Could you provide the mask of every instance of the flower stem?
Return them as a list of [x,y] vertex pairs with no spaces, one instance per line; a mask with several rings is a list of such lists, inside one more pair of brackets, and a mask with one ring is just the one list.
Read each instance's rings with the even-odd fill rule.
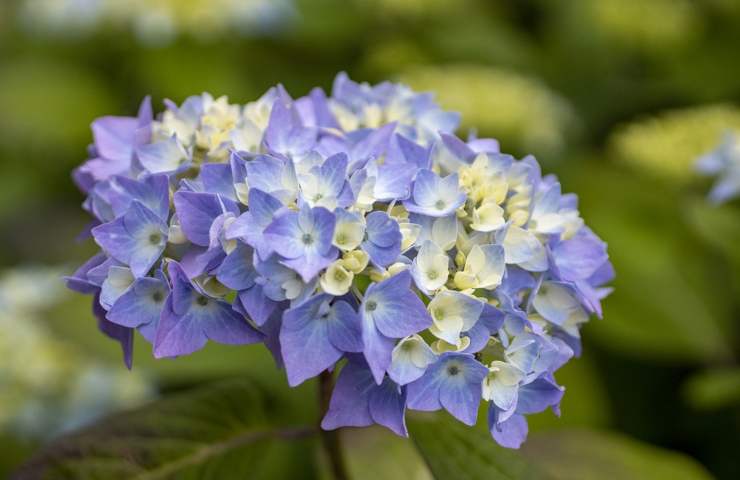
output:
[[[349,480],[344,461],[344,457],[338,429],[329,431],[319,428],[320,436],[327,455],[334,480]],[[321,417],[322,419],[328,410],[333,387],[333,375],[330,371],[325,371],[320,374],[319,381],[319,396]]]

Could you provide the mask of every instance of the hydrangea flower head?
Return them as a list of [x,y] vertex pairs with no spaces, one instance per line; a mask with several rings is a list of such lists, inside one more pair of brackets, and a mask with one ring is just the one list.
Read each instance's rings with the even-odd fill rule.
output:
[[454,135],[458,117],[439,108],[430,97],[397,84],[361,85],[340,74],[329,97],[320,88],[294,101],[280,85],[248,105],[234,105],[206,94],[189,98],[180,106],[168,101],[164,112],[155,118],[146,99],[137,118],[107,117],[95,122],[92,157],[75,172],[75,179],[87,196],[84,206],[96,220],[91,235],[103,250],[67,279],[70,288],[93,295],[102,331],[119,341],[130,364],[133,331],[138,331],[157,357],[187,356],[211,342],[240,345],[264,342],[285,370],[289,385],[296,386],[326,371],[341,369],[323,428],[382,424],[401,436],[406,434],[406,410],[445,410],[463,423],[474,425],[481,405],[486,405],[492,437],[503,446],[518,447],[527,435],[526,415],[558,407],[564,389],[555,381],[555,372],[580,350],[579,329],[593,315],[601,316],[600,303],[614,274],[603,242],[583,223],[573,195],[563,195],[556,177],[543,175],[533,156],[518,160],[501,152],[495,139],[461,139]]

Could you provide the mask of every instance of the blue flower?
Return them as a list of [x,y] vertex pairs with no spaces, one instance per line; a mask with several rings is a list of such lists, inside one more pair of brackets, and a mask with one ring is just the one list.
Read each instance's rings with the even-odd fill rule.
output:
[[[558,369],[581,351],[580,328],[593,315],[598,316],[615,274],[603,241],[583,223],[575,194],[563,194],[556,176],[543,175],[534,156],[518,159],[500,152],[496,139],[455,136],[458,116],[441,110],[430,94],[420,94],[401,84],[360,84],[339,73],[329,97],[320,88],[294,101],[280,85],[244,106],[205,94],[188,98],[180,107],[169,101],[156,122],[146,99],[137,118],[107,117],[94,121],[90,159],[74,173],[74,180],[87,195],[83,208],[95,218],[90,232],[102,250],[66,279],[69,288],[92,295],[100,330],[120,343],[129,367],[135,330],[153,344],[155,358],[188,355],[211,341],[232,344],[264,343],[294,386],[324,372],[342,369],[322,428],[379,424],[405,436],[404,411],[446,409],[464,423],[474,424],[480,400],[488,403],[490,432],[497,443],[516,449],[527,437],[527,416],[551,407],[557,414],[563,390],[553,379]],[[729,143],[702,161],[703,168],[722,174],[722,198],[734,189],[734,147]]]
[[268,150],[291,157],[298,157],[309,152],[316,143],[317,132],[315,128],[303,126],[299,115],[292,103],[279,99],[274,104],[271,113],[269,123],[265,132],[264,142]]
[[254,248],[262,259],[267,259],[273,251],[270,241],[264,236],[264,230],[268,227],[283,205],[277,198],[256,188],[251,188],[248,197],[249,210],[241,215],[231,224],[226,233],[227,237],[231,239],[240,238],[246,243]]
[[433,217],[444,217],[452,214],[465,203],[466,195],[460,188],[457,174],[451,174],[443,179],[430,170],[420,170],[413,183],[411,199],[405,201],[404,205],[409,212],[417,213]]
[[159,274],[155,277],[144,277],[135,279],[129,288],[113,303],[106,316],[108,320],[121,326],[138,329],[148,342],[153,343],[161,314],[169,293],[169,287],[163,275]]
[[366,218],[365,239],[361,245],[362,249],[368,254],[372,263],[379,268],[383,268],[396,260],[401,252],[401,245],[402,237],[398,223],[387,215],[385,212],[376,211],[369,214]]
[[209,246],[211,239],[210,233],[211,227],[216,218],[227,212],[238,216],[240,212],[238,206],[234,201],[212,193],[184,191],[175,192],[174,199],[175,209],[183,232],[189,241],[200,246]]
[[363,347],[359,315],[347,302],[339,300],[331,304],[332,296],[322,293],[313,297],[298,306],[284,311],[280,339],[282,355],[290,385],[295,386],[331,367],[343,356],[344,352],[361,352]]
[[353,358],[341,371],[332,395],[329,408],[321,423],[322,429],[331,430],[346,426],[362,427],[376,423],[385,426],[400,436],[408,436],[405,420],[405,413],[406,395],[399,386],[387,378],[377,385],[374,379],[373,375],[366,364],[360,359]]
[[247,180],[250,189],[255,188],[271,195],[279,199],[283,204],[287,205],[295,202],[298,192],[298,184],[295,169],[293,163],[270,155],[260,155],[246,163]]
[[393,349],[391,365],[388,370],[388,375],[392,380],[400,385],[405,385],[416,380],[422,376],[426,370],[428,366],[436,361],[436,356],[421,336],[415,334],[401,340]]
[[278,216],[264,231],[265,235],[274,241],[273,249],[285,259],[280,262],[293,269],[300,274],[304,281],[308,282],[315,278],[321,270],[327,267],[338,255],[337,249],[331,245],[336,221],[333,213],[322,207],[311,208],[304,204],[298,212],[291,211]]
[[157,358],[187,355],[204,347],[208,340],[220,343],[241,345],[261,342],[264,336],[252,327],[243,316],[238,313],[225,301],[209,296],[189,280],[179,264],[175,262],[170,262],[168,269],[172,289],[166,301],[156,333],[154,344],[154,354]]
[[136,157],[143,168],[147,171],[154,174],[161,173],[174,173],[186,170],[190,165],[192,161],[191,155],[185,148],[175,135],[165,140],[141,146],[136,150]]
[[407,400],[409,408],[425,411],[432,411],[444,408],[452,415],[465,424],[474,425],[476,420],[481,397],[481,384],[489,371],[471,355],[447,352],[442,354],[435,363],[428,368],[422,377],[407,386]]
[[121,176],[114,176],[109,183],[108,199],[113,213],[116,217],[125,214],[133,201],[138,201],[160,217],[163,221],[167,221],[169,217],[169,178],[165,175],[151,175],[142,179],[137,180]]
[[377,384],[381,384],[384,376],[392,360],[392,351],[395,344],[394,339],[401,338],[417,333],[431,326],[431,319],[423,303],[411,289],[411,278],[408,272],[404,271],[382,282],[370,286],[367,290],[360,308],[362,319],[362,335],[364,346],[363,352]]
[[320,165],[315,166],[306,173],[298,176],[298,180],[302,200],[312,207],[320,206],[332,210],[338,207],[345,208],[353,203],[353,194],[347,179],[347,156],[343,153],[339,153],[328,158]]
[[108,255],[128,266],[136,277],[144,276],[160,257],[167,243],[168,226],[160,217],[137,200],[134,200],[125,214],[110,222],[93,228],[92,233],[95,240]]

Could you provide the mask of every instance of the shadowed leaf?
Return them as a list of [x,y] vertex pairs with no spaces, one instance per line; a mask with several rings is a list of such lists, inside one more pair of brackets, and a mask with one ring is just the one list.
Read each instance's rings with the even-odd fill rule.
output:
[[90,428],[60,438],[41,451],[15,474],[14,479],[128,479],[145,480],[198,478],[202,479],[241,478],[260,479],[283,478],[314,478],[316,471],[313,458],[313,428],[298,425],[295,418],[286,418],[283,412],[285,404],[277,396],[272,396],[256,383],[242,379],[234,379],[158,401],[133,411],[111,417]]

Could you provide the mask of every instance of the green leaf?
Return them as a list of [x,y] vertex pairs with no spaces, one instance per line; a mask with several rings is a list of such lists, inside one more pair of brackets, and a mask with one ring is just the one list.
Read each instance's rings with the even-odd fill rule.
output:
[[736,367],[734,368],[727,368],[710,370],[696,374],[689,378],[684,387],[684,393],[688,401],[694,408],[702,410],[710,410],[740,404],[740,368]]
[[554,479],[571,480],[590,480],[597,479],[620,480],[649,479],[654,480],[707,480],[713,478],[704,468],[688,456],[658,448],[621,435],[584,430],[572,430],[543,433],[532,435],[523,446],[522,454],[541,468]]
[[408,418],[411,437],[435,478],[442,480],[452,479],[459,480],[509,480],[544,479],[548,477],[524,458],[519,452],[498,446],[484,427],[485,422],[479,422],[479,427],[473,428],[464,425],[443,414],[434,414],[420,415],[416,414]]
[[353,480],[366,480],[393,479],[397,478],[419,480],[433,480],[431,474],[411,441],[396,435],[388,429],[376,425],[371,427],[346,429],[341,430],[341,435],[349,477]]
[[603,376],[595,366],[590,356],[586,354],[580,358],[569,362],[557,371],[555,375],[557,382],[566,387],[566,392],[560,405],[561,416],[557,416],[549,409],[540,413],[528,416],[529,429],[530,433],[547,430],[567,428],[605,428],[611,424],[611,402],[608,394],[605,389]]
[[595,340],[612,351],[643,359],[677,362],[722,361],[732,356],[729,340],[733,329],[731,311],[732,296],[726,280],[722,280],[715,265],[707,261],[705,248],[680,219],[684,213],[680,193],[656,182],[607,165],[590,166],[585,162],[573,162],[563,176],[564,191],[578,191],[583,215],[587,224],[609,244],[609,253],[616,271],[613,294],[604,300],[604,319],[590,322],[584,329],[584,336]]
[[688,210],[688,221],[697,233],[708,245],[717,250],[736,265],[740,267],[740,209],[733,205],[714,206],[701,199],[692,202]]
[[477,427],[468,427],[453,420],[447,415],[427,415],[409,417],[411,436],[434,477],[440,480],[501,480],[549,479],[554,480],[591,480],[595,479],[624,480],[644,479],[657,480],[707,480],[712,478],[700,464],[685,455],[669,451],[616,434],[578,429],[560,430],[531,434],[520,450],[510,450],[497,445],[486,430],[484,421],[479,421]]
[[315,428],[303,426],[291,409],[287,408],[282,395],[272,395],[256,383],[242,379],[232,379],[215,385],[161,400],[127,413],[116,415],[88,429],[60,438],[39,453],[18,472],[17,479],[126,479],[145,480],[198,478],[202,479],[241,478],[260,479],[283,478],[316,478],[313,449]]

